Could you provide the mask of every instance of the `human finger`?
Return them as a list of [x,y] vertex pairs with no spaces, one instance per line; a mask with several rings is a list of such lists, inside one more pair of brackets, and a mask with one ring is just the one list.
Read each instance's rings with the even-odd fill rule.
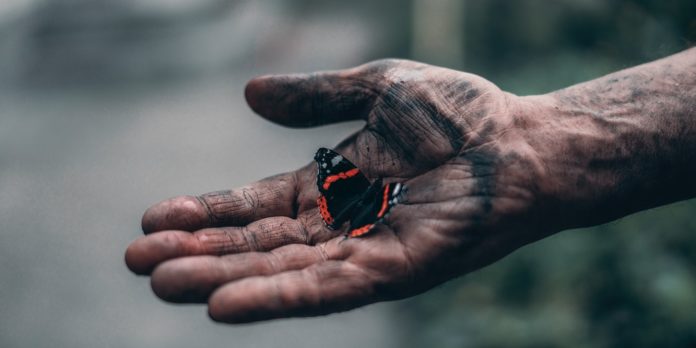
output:
[[173,302],[199,302],[206,301],[208,297],[215,289],[224,284],[247,277],[254,276],[271,275],[286,271],[302,269],[330,259],[342,259],[347,249],[338,247],[338,238],[336,242],[323,243],[313,246],[295,244],[283,246],[267,252],[256,252],[228,255],[220,257],[210,256],[201,256],[181,258],[168,261],[157,267],[153,273],[151,282],[154,292],[162,299]]
[[297,193],[297,172],[291,172],[270,177],[237,189],[218,191],[196,196],[181,196],[168,199],[152,206],[144,214],[142,220],[142,228],[145,234],[165,230],[172,230],[193,231],[208,227],[227,225],[232,226],[240,226],[259,219],[272,216],[293,216]]
[[216,321],[232,323],[243,323],[276,318],[319,315],[346,310],[379,300],[375,294],[372,278],[364,269],[348,261],[325,261],[300,270],[284,272],[270,276],[261,276],[246,278],[225,285],[215,291],[208,300],[209,314]]
[[164,231],[147,235],[131,243],[126,252],[126,263],[131,270],[138,274],[148,274],[160,263],[173,258],[198,255],[221,255],[254,251],[265,251],[289,244],[308,244],[310,240],[310,235],[303,223],[294,219],[283,217],[273,217],[256,221],[246,226],[240,227],[228,226],[203,229],[192,233],[181,231]]

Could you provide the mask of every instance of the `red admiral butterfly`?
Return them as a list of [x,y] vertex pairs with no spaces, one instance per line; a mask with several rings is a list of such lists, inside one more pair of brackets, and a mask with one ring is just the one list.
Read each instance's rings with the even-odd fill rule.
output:
[[341,155],[327,148],[320,148],[314,157],[318,167],[317,184],[320,195],[317,201],[321,215],[325,223],[332,229],[340,228],[346,221],[350,220],[350,228],[345,238],[361,236],[371,231],[377,223],[382,223],[392,207],[398,203],[403,187],[402,183],[390,183],[383,186],[381,177],[372,183],[363,175],[357,167]]

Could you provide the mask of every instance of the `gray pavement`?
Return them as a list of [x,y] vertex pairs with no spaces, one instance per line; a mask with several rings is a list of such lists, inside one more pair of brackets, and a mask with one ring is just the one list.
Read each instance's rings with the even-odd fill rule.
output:
[[123,264],[123,252],[130,241],[140,236],[139,219],[148,205],[170,196],[229,188],[308,163],[317,147],[331,145],[360,126],[355,123],[310,130],[287,130],[254,116],[242,99],[242,89],[247,76],[227,76],[217,79],[206,79],[174,87],[133,90],[7,90],[0,92],[0,347],[153,347],[357,347],[396,347],[397,326],[388,303],[323,318],[288,320],[241,326],[217,325],[207,318],[204,306],[164,304],[150,292],[148,278],[132,275]]
[[382,304],[324,318],[288,320],[241,326],[218,325],[208,319],[204,305],[169,305],[155,298],[149,287],[149,278],[132,275],[122,262],[126,246],[140,235],[139,218],[148,206],[167,197],[229,188],[306,164],[319,146],[331,146],[361,126],[355,123],[308,130],[289,130],[255,117],[243,100],[243,86],[251,76],[262,73],[308,71],[351,66],[365,61],[385,39],[376,18],[362,12],[304,13],[279,0],[255,1],[105,1],[95,5],[91,0],[40,1],[18,0],[19,8],[0,7],[0,348],[81,347],[335,347],[389,347],[398,345],[392,305]]

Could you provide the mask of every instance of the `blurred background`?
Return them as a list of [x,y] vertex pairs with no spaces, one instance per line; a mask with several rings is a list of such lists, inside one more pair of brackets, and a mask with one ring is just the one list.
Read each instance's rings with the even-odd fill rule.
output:
[[358,122],[306,130],[286,129],[259,119],[246,107],[242,95],[245,82],[254,75],[345,68],[383,57],[410,58],[479,74],[511,92],[521,94],[543,93],[680,51],[696,42],[696,3],[692,0],[564,0],[560,1],[452,0],[319,1],[311,0],[1,0],[0,5],[0,347],[291,347],[696,347],[696,202],[684,202],[638,214],[595,228],[565,232],[526,247],[491,266],[412,299],[371,306],[323,318],[283,320],[244,326],[228,326],[211,323],[203,306],[176,306],[162,303],[150,292],[148,279],[132,275],[123,264],[123,252],[130,241],[138,237],[140,214],[152,203],[171,196],[229,188],[306,164],[318,146],[331,146],[361,126]]

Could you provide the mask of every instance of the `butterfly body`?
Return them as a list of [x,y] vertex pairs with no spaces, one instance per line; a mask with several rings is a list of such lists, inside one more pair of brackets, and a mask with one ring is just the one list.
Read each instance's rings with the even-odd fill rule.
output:
[[343,156],[329,149],[320,148],[314,157],[318,167],[317,184],[320,195],[317,201],[322,219],[332,229],[340,229],[346,221],[350,221],[350,227],[346,237],[355,237],[363,235],[371,231],[375,225],[382,222],[393,206],[397,204],[403,187],[402,183],[392,183],[384,185],[381,178],[371,183],[363,173],[353,164]]

